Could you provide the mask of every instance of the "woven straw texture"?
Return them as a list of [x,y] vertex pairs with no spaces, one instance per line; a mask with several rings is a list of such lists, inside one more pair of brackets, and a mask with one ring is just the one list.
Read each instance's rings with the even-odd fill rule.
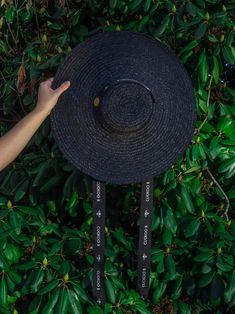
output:
[[61,64],[56,73],[52,86],[53,90],[66,80],[71,80],[70,88],[60,96],[57,104],[53,109],[50,115],[52,133],[64,157],[84,173],[95,179],[114,184],[123,184],[138,183],[160,174],[177,161],[190,143],[193,136],[196,117],[195,99],[191,80],[186,70],[178,58],[166,45],[146,34],[125,30],[105,32],[94,35],[77,45]]

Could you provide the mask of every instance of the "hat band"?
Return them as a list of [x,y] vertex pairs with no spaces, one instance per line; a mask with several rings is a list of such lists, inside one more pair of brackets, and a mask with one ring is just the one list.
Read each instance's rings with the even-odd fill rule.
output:
[[[94,258],[93,281],[93,296],[96,302],[103,308],[105,304],[104,263],[105,237],[105,214],[106,200],[105,196],[106,190],[105,182],[93,180],[92,182],[93,198],[93,253]],[[153,178],[142,182],[141,196],[140,219],[138,256],[138,273],[137,286],[142,298],[145,299],[148,297],[149,287],[149,282],[151,263],[151,230],[152,220],[153,198]]]

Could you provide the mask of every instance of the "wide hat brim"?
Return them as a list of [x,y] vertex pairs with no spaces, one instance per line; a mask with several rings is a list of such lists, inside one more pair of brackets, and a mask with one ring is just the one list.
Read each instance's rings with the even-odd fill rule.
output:
[[147,34],[124,30],[104,32],[92,36],[76,46],[60,65],[55,75],[52,85],[53,90],[69,79],[72,85],[59,98],[50,115],[52,133],[64,157],[84,173],[98,180],[116,184],[124,184],[137,183],[160,174],[178,160],[192,140],[196,118],[195,99],[191,80],[186,70],[176,55],[164,44]]

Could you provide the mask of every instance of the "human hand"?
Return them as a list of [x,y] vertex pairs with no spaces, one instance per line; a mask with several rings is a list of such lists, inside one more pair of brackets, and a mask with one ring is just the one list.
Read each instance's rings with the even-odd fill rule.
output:
[[66,90],[68,89],[70,85],[70,81],[67,81],[61,84],[57,89],[53,90],[51,87],[52,82],[54,78],[50,78],[45,81],[41,82],[39,88],[38,93],[38,97],[36,106],[33,110],[39,112],[46,114],[44,115],[49,115],[51,111],[56,104],[60,95]]

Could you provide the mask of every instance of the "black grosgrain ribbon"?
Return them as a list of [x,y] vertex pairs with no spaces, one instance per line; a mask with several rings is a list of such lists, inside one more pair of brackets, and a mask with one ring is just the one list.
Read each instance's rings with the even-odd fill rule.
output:
[[[105,213],[106,201],[105,194],[106,190],[105,186],[105,182],[93,180],[92,182],[93,196],[93,234],[94,260],[93,283],[93,295],[96,302],[103,308],[105,304],[104,268],[104,260],[105,238]],[[153,197],[153,178],[152,178],[142,183],[141,194],[140,224],[139,233],[138,263],[138,279],[137,283],[138,289],[143,299],[148,298],[150,273],[151,267],[151,229],[152,219]]]
[[104,273],[104,259],[105,237],[105,212],[106,200],[105,195],[106,187],[104,182],[94,180],[92,181],[93,195],[93,253],[94,259],[93,282],[93,295],[97,303],[102,307],[104,306],[105,302]]
[[151,265],[151,231],[152,219],[153,197],[153,178],[142,183],[141,200],[140,219],[139,236],[138,259],[138,284],[137,282],[138,289],[143,299],[145,299],[148,297],[149,285],[149,281]]

